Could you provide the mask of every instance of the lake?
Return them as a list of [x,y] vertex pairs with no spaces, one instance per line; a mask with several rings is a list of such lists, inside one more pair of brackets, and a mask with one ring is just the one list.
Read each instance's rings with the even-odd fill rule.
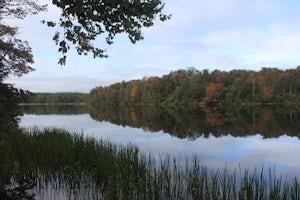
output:
[[31,106],[23,107],[24,115],[20,117],[20,126],[28,128],[62,128],[99,139],[107,139],[119,145],[132,144],[137,146],[144,152],[150,152],[155,157],[170,155],[181,158],[197,156],[203,165],[213,169],[227,168],[229,169],[246,168],[251,170],[255,167],[275,168],[278,173],[300,177],[300,161],[298,153],[300,149],[300,113],[297,109],[289,108],[263,107],[239,110],[235,108],[221,109],[216,108],[193,111],[179,110],[167,110],[152,108],[143,109],[139,108],[114,108],[88,109],[84,107],[66,106]]

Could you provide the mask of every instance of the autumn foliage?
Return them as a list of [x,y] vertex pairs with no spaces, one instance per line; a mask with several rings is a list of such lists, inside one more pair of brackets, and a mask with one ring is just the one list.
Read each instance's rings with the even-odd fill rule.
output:
[[224,92],[224,88],[225,89],[222,83],[211,83],[207,86],[206,87],[206,96],[205,98],[208,103],[214,103],[218,102],[221,96]]
[[190,68],[183,70],[174,71],[161,77],[146,77],[140,80],[124,81],[120,83],[116,83],[105,87],[100,86],[93,89],[90,93],[90,103],[94,105],[160,105],[174,108],[181,107],[195,108],[201,105],[217,105],[233,104],[237,105],[244,104],[250,105],[261,104],[287,104],[300,105],[300,66],[294,69],[281,70],[276,68],[263,68],[259,71],[243,70],[233,70],[228,72],[217,70],[210,72],[206,70],[199,71],[194,68]]

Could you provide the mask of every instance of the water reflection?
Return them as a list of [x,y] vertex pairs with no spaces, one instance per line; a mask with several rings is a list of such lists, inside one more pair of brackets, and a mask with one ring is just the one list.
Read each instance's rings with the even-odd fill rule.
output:
[[181,110],[167,110],[150,108],[142,109],[139,107],[105,107],[107,108],[90,109],[90,114],[92,118],[98,121],[107,121],[117,125],[128,126],[138,128],[142,128],[146,130],[154,132],[163,131],[179,138],[184,138],[195,139],[199,137],[208,137],[211,135],[218,137],[228,135],[237,136],[246,136],[259,134],[266,138],[277,138],[285,134],[291,136],[299,137],[300,123],[300,111],[294,108],[258,107],[248,109],[226,108],[228,109],[212,108],[207,108],[195,111]]
[[[252,170],[256,167],[276,167],[276,173],[300,177],[300,160],[296,158],[295,153],[300,151],[299,128],[299,112],[295,109],[269,107],[265,108],[245,109],[241,110],[232,108],[224,109],[213,108],[194,111],[180,110],[166,110],[154,108],[142,109],[137,107],[127,108],[115,108],[89,109],[89,115],[83,107],[68,106],[60,107],[50,107],[41,106],[32,108],[23,108],[25,115],[20,118],[20,127],[34,127],[40,128],[51,127],[64,128],[98,138],[108,139],[117,144],[126,144],[130,143],[136,145],[144,152],[149,152],[157,160],[166,154],[173,155],[184,166],[186,159],[196,155],[202,164],[213,170],[226,168],[232,170],[239,168]],[[19,129],[13,129],[5,126],[0,135],[0,199],[60,199],[103,199],[102,195],[109,196],[111,191],[114,196],[115,188],[122,188],[122,196],[128,190],[128,184],[138,192],[142,184],[130,180],[139,180],[140,174],[133,172],[133,166],[129,166],[128,170],[123,170],[125,164],[121,158],[115,163],[110,156],[106,161],[100,155],[106,156],[106,153],[95,154],[94,149],[94,139],[87,143],[83,141],[82,137],[76,138],[69,134],[40,133],[31,135],[25,134]],[[106,182],[118,172],[122,173],[114,177],[114,182]],[[104,186],[109,184],[109,189],[103,190]],[[125,177],[124,182],[120,181],[119,177]],[[109,164],[116,163],[116,167]],[[184,181],[177,181],[178,185]],[[131,161],[127,163],[136,163]]]
[[184,110],[177,111],[173,110],[151,109],[127,108],[123,109],[119,108],[110,108],[90,110],[90,114],[68,115],[30,115],[26,114],[21,120],[20,127],[27,127],[37,126],[41,128],[50,127],[56,127],[78,132],[82,132],[95,138],[103,138],[118,144],[126,144],[130,143],[137,146],[144,152],[151,152],[154,157],[158,158],[163,154],[170,154],[176,157],[181,157],[197,155],[203,163],[211,168],[217,169],[226,166],[232,169],[238,168],[240,166],[251,169],[258,166],[264,165],[268,167],[276,166],[278,171],[292,173],[300,177],[300,161],[293,156],[295,152],[300,152],[299,127],[299,115],[296,109],[275,109],[271,107],[261,109],[257,108],[250,110],[224,109],[226,110],[214,109],[210,110],[206,109],[192,112]]
[[[276,174],[261,173],[254,170],[253,177],[243,170],[236,173],[232,173],[219,166],[221,173],[215,170],[210,170],[214,167],[208,165],[209,169],[202,166],[207,164],[202,160],[203,153],[199,155],[199,160],[176,160],[177,165],[171,160],[161,160],[157,163],[147,156],[142,156],[136,147],[130,146],[118,148],[110,143],[102,140],[97,140],[80,135],[74,135],[68,132],[59,130],[49,130],[25,132],[20,129],[11,129],[6,135],[0,146],[1,157],[0,164],[0,199],[106,199],[213,199],[211,195],[225,200],[224,193],[230,199],[236,199],[238,195],[258,192],[252,188],[262,184],[260,191],[266,195],[261,199],[272,199],[269,194],[274,191],[279,200],[283,195],[280,190],[273,190],[275,184],[287,191],[286,195],[299,195],[299,182],[291,176],[285,176],[277,178]],[[227,146],[228,150],[221,153],[235,155],[237,156],[228,158],[229,163],[244,159],[251,163],[251,157],[246,157],[249,152],[254,151],[254,155],[263,148],[274,150],[278,157],[278,162],[289,161],[280,156],[282,152],[277,151],[271,147],[278,144],[275,139],[271,139],[269,146],[265,146],[266,139],[262,142],[259,136],[249,138],[248,145],[243,138],[234,138],[230,135],[223,138],[211,137],[211,145],[204,144],[207,139],[192,141],[188,139],[186,148],[177,150],[189,152],[193,150],[192,143],[197,143],[201,148],[206,149],[206,155],[217,162],[223,155],[219,153]],[[210,197],[200,198],[193,196],[195,189],[202,191],[202,187]],[[271,154],[265,154],[266,159],[274,159]],[[287,144],[291,144],[290,138],[286,136],[283,140],[288,139]],[[163,146],[168,147],[166,139]],[[259,144],[255,148],[251,143]],[[185,140],[176,138],[177,142]],[[227,192],[233,190],[234,187],[234,194]],[[183,161],[183,165],[179,165],[179,161]],[[239,145],[239,152],[235,146]],[[253,197],[244,199],[258,199]],[[299,161],[294,162],[299,166]],[[248,186],[243,189],[243,185]]]
[[21,107],[21,111],[26,114],[43,115],[68,115],[83,114],[88,112],[87,106],[85,105],[22,105]]

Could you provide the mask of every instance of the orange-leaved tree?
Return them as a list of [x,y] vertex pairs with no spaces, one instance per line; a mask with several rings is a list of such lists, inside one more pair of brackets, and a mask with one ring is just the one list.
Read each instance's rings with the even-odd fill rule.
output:
[[225,88],[222,83],[213,83],[215,82],[211,83],[207,86],[206,87],[206,92],[205,101],[208,103],[217,103],[220,99],[220,98],[224,92],[225,90]]

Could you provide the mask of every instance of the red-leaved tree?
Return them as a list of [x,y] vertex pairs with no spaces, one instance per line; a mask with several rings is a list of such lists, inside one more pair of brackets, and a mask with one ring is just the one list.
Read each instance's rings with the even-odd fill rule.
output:
[[211,103],[215,103],[219,101],[220,99],[220,98],[224,92],[225,89],[222,83],[211,83],[207,86],[206,87],[206,96],[205,98],[206,102]]

